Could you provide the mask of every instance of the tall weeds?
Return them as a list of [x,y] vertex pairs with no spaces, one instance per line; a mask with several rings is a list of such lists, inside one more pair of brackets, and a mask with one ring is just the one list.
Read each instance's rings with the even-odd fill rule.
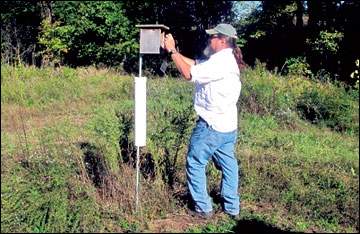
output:
[[[147,145],[141,148],[140,211],[135,214],[135,166],[133,81],[133,77],[123,77],[106,69],[84,68],[79,69],[63,68],[59,70],[27,68],[15,69],[7,67],[1,67],[1,119],[2,123],[1,140],[2,206],[1,231],[6,232],[130,232],[146,231],[153,220],[180,214],[190,205],[184,172],[188,141],[197,118],[192,105],[193,84],[176,79],[156,78],[148,80],[147,95]],[[239,131],[235,152],[240,164],[241,183],[239,189],[242,202],[242,218],[247,219],[256,219],[282,228],[297,231],[338,232],[359,231],[359,162],[359,112],[358,91],[340,84],[316,82],[301,76],[278,76],[267,71],[260,63],[255,69],[247,69],[242,74],[242,93],[238,103],[239,111]],[[207,169],[209,192],[215,199],[219,192],[220,172],[210,163]],[[234,222],[221,223],[224,227],[207,226],[203,230],[236,230]],[[194,230],[202,230],[198,225]]]

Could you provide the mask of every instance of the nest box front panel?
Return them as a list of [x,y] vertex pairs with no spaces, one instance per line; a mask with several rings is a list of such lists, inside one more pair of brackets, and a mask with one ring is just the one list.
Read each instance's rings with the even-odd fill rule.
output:
[[141,29],[140,32],[140,53],[145,54],[159,54],[160,52],[161,32],[161,30],[159,29]]

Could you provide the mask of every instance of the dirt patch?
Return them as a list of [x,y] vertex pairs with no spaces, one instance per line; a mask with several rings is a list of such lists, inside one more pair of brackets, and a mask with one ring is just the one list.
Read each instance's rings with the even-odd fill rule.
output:
[[177,215],[168,215],[166,218],[158,220],[154,220],[154,221],[147,225],[148,227],[147,231],[151,233],[158,233],[179,232],[184,232],[189,229],[194,228],[201,226],[203,226],[210,222],[214,222],[214,217],[215,219],[220,215],[216,214],[215,214],[212,219],[206,220],[204,220],[200,218],[196,218],[191,216],[187,214],[181,214]]
[[164,219],[159,220],[155,220],[150,224],[148,224],[148,231],[154,233],[177,232],[176,231],[182,232],[189,228],[194,226],[194,221],[192,217],[188,215],[178,215],[176,216],[171,216]]

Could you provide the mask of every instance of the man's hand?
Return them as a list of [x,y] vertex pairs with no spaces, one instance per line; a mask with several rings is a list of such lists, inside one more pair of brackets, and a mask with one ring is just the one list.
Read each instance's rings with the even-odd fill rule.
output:
[[165,37],[164,42],[164,46],[166,51],[169,52],[173,50],[175,50],[175,41],[172,35],[171,34],[167,34]]
[[[190,59],[182,55],[180,54],[182,53],[172,53],[172,55],[171,56],[176,65],[176,66],[183,76],[183,77],[187,79],[191,79],[191,66],[195,65],[195,60]],[[167,34],[164,39],[164,47],[166,51],[170,53],[171,51],[176,49],[175,44],[176,46],[176,43],[172,35],[171,34]]]

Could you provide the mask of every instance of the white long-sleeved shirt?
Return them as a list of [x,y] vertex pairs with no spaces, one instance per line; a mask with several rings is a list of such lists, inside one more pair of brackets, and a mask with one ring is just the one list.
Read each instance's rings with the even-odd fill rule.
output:
[[236,104],[240,95],[241,89],[240,72],[231,48],[226,48],[210,56],[209,60],[201,61],[196,61],[196,65],[191,67],[191,81],[196,83],[194,95],[194,105],[196,113],[202,118],[215,130],[221,132],[230,132],[236,130],[238,125],[238,121],[237,108]]

